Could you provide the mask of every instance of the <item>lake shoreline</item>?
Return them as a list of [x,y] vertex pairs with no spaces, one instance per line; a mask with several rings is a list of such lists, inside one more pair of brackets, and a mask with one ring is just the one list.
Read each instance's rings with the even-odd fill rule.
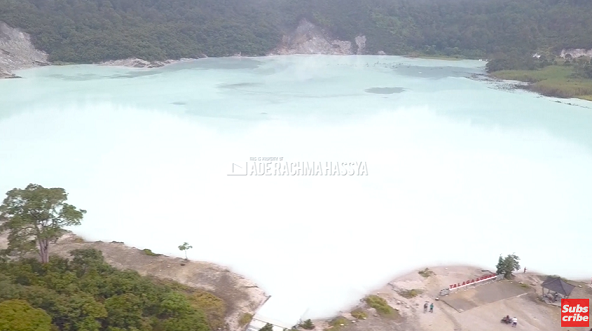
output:
[[[107,263],[118,269],[136,271],[142,275],[175,281],[184,285],[207,291],[220,298],[230,307],[225,319],[232,330],[244,328],[245,316],[254,316],[267,300],[271,297],[254,282],[224,266],[215,263],[195,260],[186,260],[179,257],[162,255],[150,250],[128,246],[121,242],[88,241],[69,231],[50,248],[53,255],[69,258],[69,252],[75,249],[96,249],[102,252]],[[335,321],[345,322],[343,331],[347,331],[347,325],[362,324],[368,319],[382,324],[386,327],[392,323],[410,325],[421,321],[422,315],[418,314],[419,301],[432,301],[439,302],[439,293],[450,285],[488,274],[492,274],[496,271],[469,264],[432,266],[409,271],[394,277],[386,284],[379,285],[360,299],[360,303],[348,307],[344,307],[332,317],[312,320],[315,325],[323,329],[336,326]],[[368,304],[367,299],[373,297],[384,298],[396,313],[397,318],[386,318]],[[515,281],[522,283],[522,278],[529,276],[529,286],[535,286],[532,276],[540,278],[545,275],[529,270],[525,275],[521,270],[517,272]],[[6,235],[0,237],[0,249],[6,246]],[[572,281],[577,284],[591,286],[583,281]],[[405,293],[418,292],[410,297]]]
[[[516,89],[523,89],[544,96],[565,99],[571,99],[573,98],[588,101],[592,101],[592,80],[571,77],[572,72],[571,67],[554,65],[540,69],[532,70],[505,70],[488,73],[485,75],[496,81],[505,81],[509,83],[512,81],[517,81],[525,84],[514,85]],[[460,57],[440,56],[436,55],[432,56],[420,54],[412,54],[403,56],[407,58],[430,59],[450,61],[469,60],[477,61],[478,60]]]
[[[489,77],[493,81],[505,81],[509,83],[517,81],[525,84],[515,84],[514,89],[523,89],[544,96],[565,99],[570,99],[574,98],[587,101],[592,101],[592,80],[580,79],[570,79],[568,76],[561,79],[538,79],[532,77],[538,74],[537,70],[505,70],[491,73],[486,73],[485,76]],[[162,61],[148,61],[136,58],[132,58],[99,62],[91,65],[126,68],[149,69],[164,67],[175,64],[194,61],[208,57],[204,55],[196,58],[169,59]],[[383,55],[386,56],[399,56],[408,59],[438,60],[451,62],[464,60],[479,61],[479,60],[460,57],[417,54],[413,53],[404,55]],[[53,66],[82,65],[78,63],[49,63]],[[8,73],[1,78],[20,78],[22,77]],[[28,66],[21,68],[15,69],[15,71],[36,68]],[[230,56],[222,58],[242,58],[242,56]],[[243,57],[246,58],[259,58],[257,57]],[[574,92],[583,90],[585,92]]]
[[489,75],[497,79],[506,80],[514,80],[526,83],[522,88],[529,91],[545,96],[566,99],[575,98],[588,101],[592,101],[592,80],[573,77],[573,69],[570,67],[556,65],[552,65],[538,70],[504,70],[491,73]]
[[419,59],[434,60],[455,61],[469,60],[474,61],[478,61],[480,60],[460,57],[451,56],[439,55],[427,55],[411,53],[412,54],[400,55],[403,57],[411,59]]

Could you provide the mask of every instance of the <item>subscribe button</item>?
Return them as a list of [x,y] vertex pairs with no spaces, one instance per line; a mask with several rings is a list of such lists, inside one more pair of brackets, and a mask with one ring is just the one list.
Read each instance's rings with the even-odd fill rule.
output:
[[561,299],[561,327],[590,327],[590,308],[589,299]]

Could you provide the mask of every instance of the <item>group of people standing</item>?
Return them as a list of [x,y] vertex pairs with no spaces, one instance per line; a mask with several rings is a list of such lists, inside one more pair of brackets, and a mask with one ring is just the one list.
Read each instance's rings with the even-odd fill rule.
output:
[[[429,312],[433,313],[434,304],[432,303],[430,304],[429,305]],[[424,305],[424,313],[428,311],[428,302],[426,301]]]

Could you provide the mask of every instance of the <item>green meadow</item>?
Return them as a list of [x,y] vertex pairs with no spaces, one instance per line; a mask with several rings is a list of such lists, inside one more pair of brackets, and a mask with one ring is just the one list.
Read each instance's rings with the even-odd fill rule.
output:
[[527,89],[547,96],[565,98],[577,98],[592,101],[592,79],[579,78],[574,76],[575,70],[573,66],[557,65],[552,65],[536,70],[504,70],[495,72],[491,74],[494,77],[506,80],[514,80],[531,83]]

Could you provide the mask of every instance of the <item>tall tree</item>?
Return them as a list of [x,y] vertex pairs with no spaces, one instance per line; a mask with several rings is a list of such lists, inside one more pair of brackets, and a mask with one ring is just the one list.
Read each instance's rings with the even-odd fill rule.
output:
[[500,255],[497,266],[496,267],[498,275],[503,274],[508,279],[512,278],[512,273],[520,269],[519,258],[516,254],[510,254],[504,258]]
[[9,191],[0,208],[0,218],[6,219],[0,226],[0,234],[8,230],[8,250],[23,252],[37,250],[42,263],[47,263],[49,259],[49,243],[57,241],[62,234],[65,227],[79,225],[86,211],[66,203],[68,195],[63,188],[48,188],[35,184],[30,184],[24,189],[13,189]]
[[496,274],[503,274],[504,272],[504,258],[500,254],[498,261],[498,262],[496,266]]

